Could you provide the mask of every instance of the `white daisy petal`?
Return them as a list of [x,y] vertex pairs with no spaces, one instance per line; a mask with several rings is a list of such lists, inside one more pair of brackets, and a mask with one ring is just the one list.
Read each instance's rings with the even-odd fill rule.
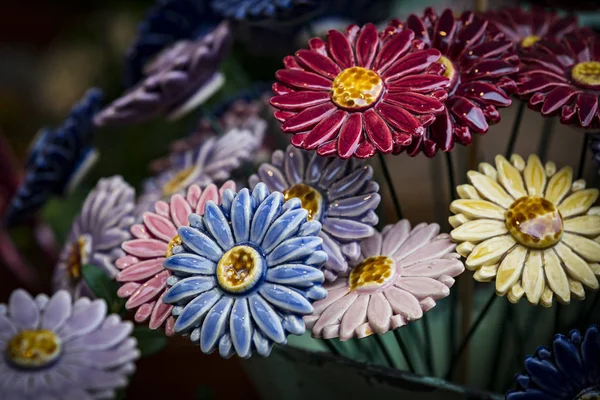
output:
[[505,235],[508,231],[505,222],[496,220],[478,219],[479,220],[470,221],[454,229],[451,233],[452,239],[456,241],[464,241],[479,242],[496,236]]
[[599,285],[598,280],[589,266],[587,262],[580,257],[568,247],[562,243],[559,243],[553,248],[562,261],[562,264],[564,268],[571,277],[580,281],[592,289],[598,289]]
[[525,261],[528,251],[525,247],[518,245],[506,255],[500,264],[496,277],[496,292],[502,295],[506,294],[511,287],[520,280]]
[[505,208],[509,208],[514,201],[514,200],[496,181],[487,176],[475,171],[469,171],[467,174],[468,178],[475,187],[482,197],[499,205]]
[[531,250],[525,263],[522,278],[522,285],[528,300],[532,304],[538,304],[541,296],[545,287],[545,280],[543,268],[542,252],[538,250]]
[[461,213],[472,219],[479,218],[495,219],[504,221],[506,209],[486,200],[470,199],[462,199],[453,201],[450,206],[451,211],[456,214]]
[[564,167],[559,171],[551,177],[546,188],[545,198],[550,201],[554,204],[559,204],[564,197],[570,190],[572,182],[572,178],[573,172],[571,167]]
[[566,231],[590,237],[597,237],[600,233],[600,215],[585,215],[577,217],[564,220],[564,224],[563,229]]
[[566,274],[561,264],[561,261],[553,250],[550,249],[543,252],[544,266],[544,270],[548,286],[544,291],[541,300],[543,306],[546,302],[545,297],[547,297],[546,289],[550,289],[558,298],[563,303],[569,304],[570,298],[570,291]]
[[599,195],[598,189],[588,189],[586,190],[581,190],[574,193],[569,196],[558,206],[559,210],[564,218],[567,218],[587,212],[591,205],[595,203]]
[[497,179],[514,199],[517,199],[523,196],[527,195],[521,174],[515,167],[513,167],[503,156],[499,155],[495,157],[497,172],[498,170]]
[[466,265],[471,268],[474,268],[481,265],[488,265],[497,263],[507,252],[511,248],[516,244],[515,240],[509,235],[494,237],[478,244],[469,255],[466,261]]
[[528,159],[527,164],[523,172],[525,181],[527,188],[528,194],[534,196],[543,196],[547,180],[545,171],[543,166],[538,156],[536,155],[530,155]]

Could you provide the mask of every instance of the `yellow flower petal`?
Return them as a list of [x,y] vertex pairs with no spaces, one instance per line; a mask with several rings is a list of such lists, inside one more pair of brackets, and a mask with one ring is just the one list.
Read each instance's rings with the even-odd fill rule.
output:
[[510,158],[511,164],[520,171],[523,171],[526,165],[524,160],[521,156],[517,154],[513,154]]
[[557,169],[555,163],[550,161],[545,164],[545,168],[546,176],[549,177],[550,177],[555,174]]
[[592,262],[600,262],[600,244],[594,241],[581,236],[570,233],[565,232],[562,238],[562,242],[565,243],[573,249],[576,253],[582,257],[587,261]]
[[545,288],[540,299],[540,303],[542,306],[547,308],[552,306],[553,294],[552,290],[548,287],[545,287]]
[[492,281],[495,277],[497,273],[498,267],[498,265],[489,265],[487,266],[482,266],[480,269],[476,270],[473,276],[476,281],[481,282],[488,282]]
[[537,250],[530,251],[523,270],[522,281],[522,285],[529,302],[533,304],[538,304],[541,296],[545,287],[545,280],[543,268],[542,252]]
[[450,225],[454,228],[458,227],[463,224],[469,221],[470,221],[464,214],[460,213],[459,214],[453,215],[448,218]]
[[596,207],[592,207],[588,210],[587,215],[600,215],[600,206],[594,206]]
[[595,275],[600,275],[600,263],[591,263],[589,265]]
[[467,258],[474,248],[476,246],[472,243],[468,242],[466,242],[459,244],[456,248],[456,252],[462,256],[463,257]]
[[480,242],[483,240],[496,236],[502,235],[508,232],[506,224],[502,221],[487,219],[476,220],[467,222],[451,231],[450,235],[454,241],[461,241]]
[[456,187],[457,193],[461,199],[479,199],[481,198],[477,192],[477,191],[472,185],[464,184]]
[[479,172],[483,173],[484,174],[494,180],[497,180],[497,172],[496,170],[491,164],[487,163],[480,163],[478,168]]
[[482,218],[496,219],[504,221],[505,217],[505,209],[493,203],[486,200],[468,199],[462,199],[458,200],[454,200],[450,205],[450,209],[454,214],[463,213],[468,217],[473,219]]
[[560,202],[569,191],[571,186],[572,180],[572,167],[564,167],[557,173],[553,175],[548,183],[546,190],[545,198],[555,204],[559,204]]
[[586,185],[586,181],[582,179],[580,179],[573,182],[571,189],[572,191],[576,191],[580,190],[585,189]]
[[475,171],[469,171],[467,174],[470,180],[482,197],[491,201],[505,208],[509,208],[514,201],[514,199],[494,180],[485,175]]
[[508,293],[508,298],[510,302],[515,304],[519,302],[525,292],[523,288],[519,283],[515,283],[517,284],[513,285]]
[[588,263],[576,254],[568,247],[562,243],[558,243],[554,248],[555,252],[560,258],[564,268],[571,278],[581,281],[584,284],[592,289],[597,289],[599,286],[598,280],[591,269]]
[[573,297],[579,300],[581,300],[585,299],[585,291],[582,284],[578,281],[568,278],[569,285],[571,293]]
[[525,167],[524,174],[525,181],[529,195],[543,196],[544,191],[547,179],[545,171],[539,158],[537,155],[530,155],[528,159],[527,166]]
[[[553,250],[550,249],[543,252],[544,261],[544,269],[548,287],[556,294],[558,299],[563,303],[568,304],[570,301],[570,291],[567,276],[561,264],[560,260]],[[545,290],[541,300],[544,305],[544,300]]]
[[576,215],[582,214],[588,211],[592,204],[597,200],[599,193],[598,189],[587,189],[578,191],[572,194],[563,201],[559,206],[559,210],[564,218],[567,218]]
[[600,235],[600,215],[591,215],[587,215],[581,216],[564,220],[564,223],[563,227],[564,231],[571,232],[590,237],[595,237]]
[[506,255],[500,264],[496,278],[496,292],[502,295],[506,294],[509,289],[520,280],[520,278],[528,251],[526,247],[518,245]]
[[514,167],[501,155],[497,155],[495,158],[496,166],[498,173],[498,180],[512,197],[516,199],[527,195],[521,174],[518,170]]
[[515,240],[509,235],[505,235],[489,239],[477,245],[471,252],[466,261],[467,267],[474,268],[483,265],[489,265],[497,263],[507,252],[510,249],[516,244]]

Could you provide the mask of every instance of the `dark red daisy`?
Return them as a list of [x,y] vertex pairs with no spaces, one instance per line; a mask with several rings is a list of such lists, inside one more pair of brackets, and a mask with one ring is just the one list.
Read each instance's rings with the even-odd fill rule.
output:
[[599,99],[600,95],[600,37],[581,31],[576,35],[569,35],[561,40],[544,39],[537,42],[531,51],[521,57],[522,67],[517,79],[518,95],[529,99],[529,107],[538,110],[545,116],[559,115],[563,124],[573,125],[585,128],[596,128],[600,127]]
[[445,103],[446,108],[422,134],[404,148],[410,156],[415,155],[421,150],[430,158],[439,150],[450,151],[456,142],[465,145],[472,143],[472,132],[482,134],[487,132],[490,124],[496,123],[501,119],[497,107],[508,107],[511,103],[510,95],[516,90],[516,84],[510,76],[518,71],[518,59],[512,42],[499,35],[492,35],[488,28],[488,22],[471,12],[466,12],[457,20],[452,11],[447,8],[439,17],[432,8],[427,8],[422,18],[412,14],[404,24],[396,20],[391,22],[383,33],[397,32],[409,29],[417,33],[415,39],[421,40],[424,47],[439,50],[442,55],[438,63],[445,67],[444,75],[450,79],[447,87],[448,97]]
[[448,97],[445,89],[449,79],[441,75],[443,69],[436,63],[440,58],[440,52],[434,49],[425,50],[413,41],[415,34],[409,30],[390,32],[386,35],[380,35],[373,24],[368,24],[361,28],[351,24],[344,33],[333,30],[329,31],[327,42],[315,37],[309,41],[310,50],[300,50],[294,55],[284,58],[285,69],[277,70],[276,76],[279,81],[272,86],[276,96],[269,101],[276,108],[275,117],[282,122],[282,131],[293,134],[291,141],[294,146],[310,150],[315,149],[320,156],[338,154],[342,159],[354,156],[361,158],[371,157],[378,151],[382,153],[396,153],[424,134],[427,128],[444,109],[443,101]]
[[560,39],[566,35],[575,32],[578,28],[577,18],[571,15],[563,17],[559,16],[554,12],[535,7],[530,10],[524,10],[520,8],[508,8],[497,10],[489,11],[483,14],[489,22],[490,31],[503,34],[509,40],[516,44],[519,51],[528,51],[538,41],[543,38],[553,38]]

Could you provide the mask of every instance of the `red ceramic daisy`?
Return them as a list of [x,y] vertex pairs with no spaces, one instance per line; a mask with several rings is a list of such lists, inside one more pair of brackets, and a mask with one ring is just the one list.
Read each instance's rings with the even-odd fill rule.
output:
[[409,16],[405,24],[395,20],[391,21],[384,33],[396,32],[408,29],[416,32],[416,39],[420,39],[425,47],[439,50],[442,55],[439,61],[445,68],[443,74],[450,79],[447,89],[449,98],[445,101],[446,109],[425,132],[405,148],[409,155],[415,155],[421,150],[429,157],[433,156],[437,150],[450,151],[456,142],[465,145],[472,143],[472,132],[482,134],[487,132],[490,124],[496,123],[501,119],[497,107],[508,107],[511,103],[510,95],[516,90],[516,84],[510,76],[518,71],[518,58],[515,52],[513,43],[500,35],[492,35],[488,28],[488,22],[471,12],[464,12],[460,19],[456,19],[452,11],[447,8],[439,17],[433,9],[427,8],[421,18],[413,14]]
[[553,38],[560,39],[566,35],[575,32],[578,28],[577,18],[571,15],[563,17],[559,17],[556,13],[535,7],[530,10],[524,10],[520,8],[508,8],[490,11],[483,14],[489,22],[489,27],[492,32],[503,34],[506,38],[516,44],[520,51],[528,51],[538,41],[542,38]]
[[522,69],[518,75],[517,82],[519,95],[529,99],[529,107],[538,110],[545,116],[560,115],[561,123],[586,128],[596,128],[600,127],[599,99],[600,95],[600,38],[596,35],[583,36],[583,31],[578,35],[570,35],[559,41],[547,39],[539,40],[529,52],[521,57]]
[[380,35],[373,24],[367,24],[361,28],[354,25],[349,26],[344,34],[334,30],[328,32],[327,42],[315,37],[309,41],[310,50],[302,50],[284,59],[285,69],[277,70],[276,77],[280,81],[272,86],[276,96],[271,99],[271,104],[276,108],[275,117],[282,122],[282,131],[293,134],[291,142],[294,146],[310,150],[315,149],[320,156],[336,154],[345,159],[350,157],[367,158],[373,156],[377,150],[382,153],[396,153],[413,141],[413,137],[420,137],[435,119],[435,115],[443,112],[448,79],[440,75],[442,70],[436,62],[440,57],[440,52],[433,49],[424,50],[413,41],[415,34],[409,30]]

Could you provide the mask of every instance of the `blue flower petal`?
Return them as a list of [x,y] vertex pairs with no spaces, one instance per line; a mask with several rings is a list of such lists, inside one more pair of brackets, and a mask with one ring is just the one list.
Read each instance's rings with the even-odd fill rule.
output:
[[280,317],[266,301],[259,294],[254,294],[248,298],[250,311],[257,328],[261,331],[263,335],[275,342],[281,344],[286,343],[286,338],[284,330],[282,326]]
[[221,208],[226,215],[230,215],[231,211],[232,203],[235,197],[236,193],[231,189],[226,189],[223,193],[221,197]]
[[245,358],[250,356],[252,348],[251,349],[252,329],[252,322],[246,297],[235,300],[230,317],[230,333],[232,342],[236,352],[240,357]]
[[259,290],[259,293],[268,301],[279,309],[291,313],[308,315],[313,312],[313,308],[311,304],[303,295],[288,287],[280,285],[268,283],[264,283]]
[[265,253],[270,253],[274,248],[285,240],[293,236],[297,232],[300,225],[307,220],[308,213],[306,210],[301,208],[302,209],[295,209],[284,213],[272,223],[266,234],[262,244],[262,248]]
[[202,351],[207,354],[212,352],[216,346],[219,340],[226,330],[230,312],[234,300],[230,296],[225,296],[218,301],[211,309],[206,316],[202,324],[201,332],[200,345]]
[[217,283],[214,277],[210,276],[195,276],[180,280],[167,291],[163,298],[163,302],[169,304],[174,304],[194,297],[215,287]]
[[270,268],[267,272],[266,280],[273,283],[288,285],[299,287],[307,287],[313,285],[315,282],[322,283],[324,279],[323,273],[320,269],[302,264],[283,264],[285,265],[280,265],[274,268]]
[[235,352],[230,335],[226,333],[221,337],[218,344],[219,352],[219,354],[224,358],[230,358]]
[[587,331],[581,346],[581,350],[584,367],[588,382],[600,382],[600,359],[600,336],[598,326],[592,325]]
[[294,237],[296,238],[288,239],[275,248],[267,257],[268,264],[272,267],[280,264],[304,260],[314,252],[320,249],[322,243],[322,239],[318,237]]
[[283,322],[282,324],[285,329],[292,334],[297,335],[301,335],[305,333],[306,327],[304,322],[302,318],[295,315],[287,315],[283,318]]
[[218,262],[223,254],[221,248],[208,236],[196,229],[189,227],[180,227],[177,232],[181,238],[183,243],[195,253],[215,262]]
[[222,250],[226,251],[234,246],[233,236],[227,219],[217,205],[214,202],[210,201],[205,205],[204,222],[205,226]]
[[556,399],[556,397],[552,397],[549,393],[536,389],[529,389],[524,392],[509,392],[506,397],[506,400],[549,400]]
[[254,204],[257,206],[263,202],[269,195],[270,193],[268,188],[266,184],[258,183],[254,188],[252,191],[252,197],[254,200]]
[[539,360],[533,357],[527,357],[525,361],[525,368],[534,383],[543,390],[547,392],[565,395],[569,394],[567,383],[562,375],[551,362],[544,360]]
[[174,325],[174,330],[178,333],[186,331],[196,326],[216,302],[221,298],[222,294],[221,290],[217,289],[213,289],[200,295],[188,303],[177,318]]
[[316,220],[312,220],[307,222],[302,225],[298,232],[298,236],[318,236],[321,231],[322,226],[320,222]]
[[197,214],[193,213],[188,216],[188,220],[190,224],[190,226],[196,229],[201,230],[205,230],[204,222],[203,221],[203,217]]
[[252,221],[251,228],[250,241],[260,246],[266,233],[272,222],[278,216],[281,211],[284,200],[283,194],[279,192],[275,192],[270,194],[264,202],[258,206]]
[[305,298],[315,301],[321,300],[327,297],[328,292],[327,291],[323,286],[319,285],[315,285],[304,291]]
[[244,188],[238,194],[232,203],[231,214],[231,225],[237,242],[245,242],[249,240],[250,236],[250,222],[252,214],[252,199],[248,189]]
[[562,374],[568,378],[567,380],[570,387],[574,389],[581,387],[585,384],[583,367],[578,350],[567,338],[562,335],[557,335],[553,342],[553,348],[556,365]]
[[256,348],[258,354],[264,357],[269,356],[273,345],[271,341],[266,338],[257,330],[255,330],[252,336],[252,340],[255,348]]
[[316,251],[309,256],[304,262],[305,264],[314,266],[318,268],[319,268],[323,265],[328,261],[328,254],[324,251],[318,250],[320,251]]
[[286,201],[282,208],[283,213],[284,212],[296,209],[301,209],[302,205],[301,200],[295,197]]
[[216,267],[216,263],[203,257],[194,254],[186,253],[179,253],[168,258],[163,262],[163,266],[167,269],[175,273],[190,274],[195,274],[210,275],[215,273]]

